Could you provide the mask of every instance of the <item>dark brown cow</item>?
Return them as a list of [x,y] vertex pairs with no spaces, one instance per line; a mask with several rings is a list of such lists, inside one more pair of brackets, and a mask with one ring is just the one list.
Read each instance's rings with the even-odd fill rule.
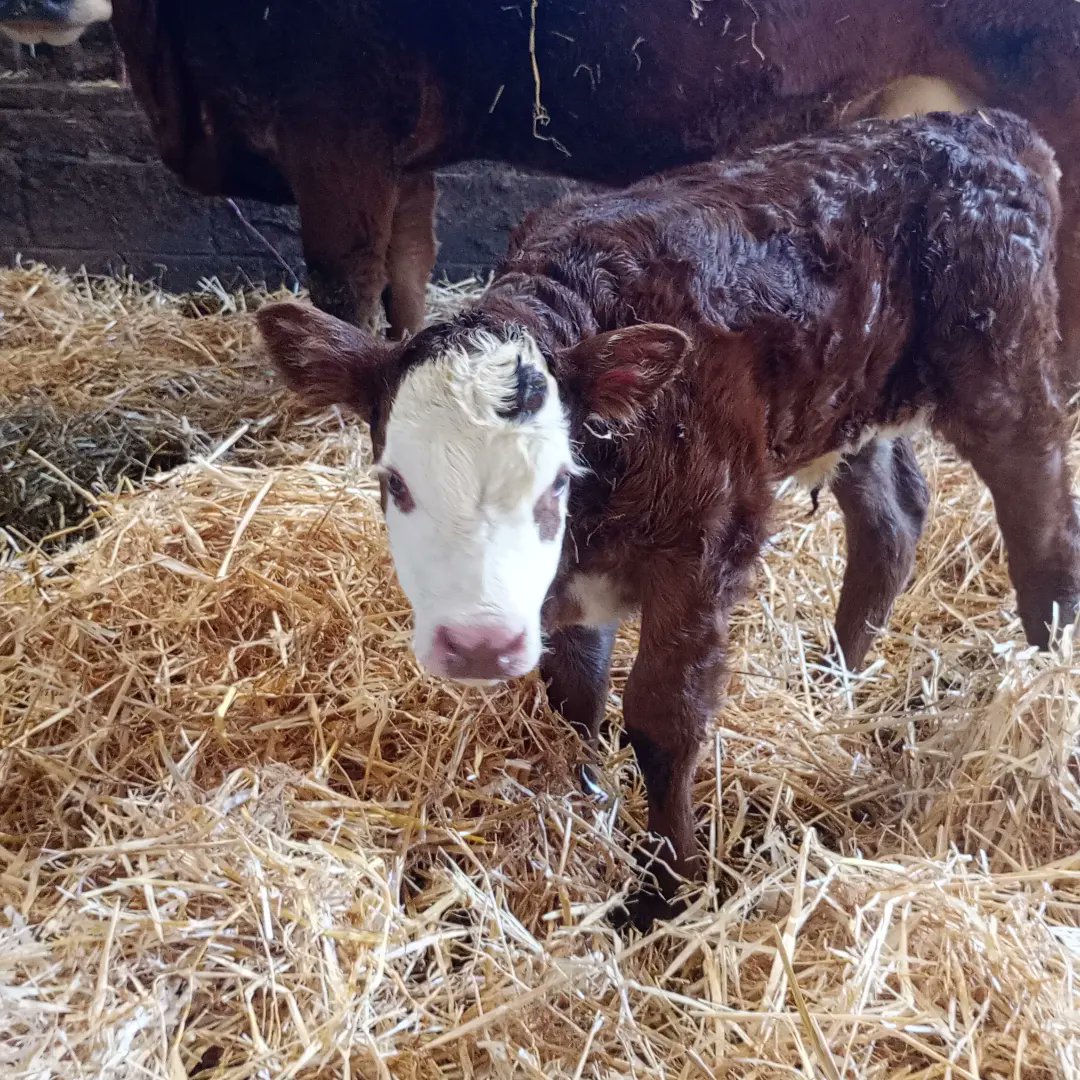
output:
[[[359,324],[373,316],[384,288],[395,334],[421,325],[424,283],[434,262],[432,168],[468,158],[490,158],[604,183],[623,184],[657,170],[825,128],[851,114],[850,103],[907,74],[941,77],[987,105],[1006,107],[1034,121],[1054,147],[1064,168],[1065,236],[1063,280],[1067,295],[1080,295],[1080,7],[1072,0],[315,0],[114,0],[114,23],[137,95],[148,112],[165,159],[193,188],[209,193],[299,202],[313,298],[325,309]],[[0,24],[15,25],[24,36],[92,8],[107,8],[109,0],[0,0]],[[1080,332],[1080,308],[1069,304],[1064,311],[1066,333]]]
[[626,729],[646,778],[650,829],[670,843],[676,875],[696,868],[691,787],[698,749],[722,690],[729,614],[744,590],[764,539],[776,481],[798,473],[831,484],[845,516],[849,557],[837,615],[836,636],[848,665],[858,666],[910,574],[928,500],[926,485],[901,429],[923,421],[967,458],[992,492],[1026,636],[1045,647],[1052,620],[1073,621],[1080,598],[1080,528],[1071,496],[1054,271],[1058,172],[1051,152],[1026,123],[1005,112],[860,124],[831,138],[791,143],[734,163],[695,166],[615,193],[571,200],[527,220],[491,286],[469,311],[395,346],[299,304],[268,307],[258,317],[267,346],[289,383],[315,403],[344,402],[370,422],[384,488],[391,551],[414,612],[416,655],[435,674],[468,679],[505,679],[541,666],[553,705],[593,742],[603,715],[614,630],[626,613],[641,611],[640,647],[623,699]]

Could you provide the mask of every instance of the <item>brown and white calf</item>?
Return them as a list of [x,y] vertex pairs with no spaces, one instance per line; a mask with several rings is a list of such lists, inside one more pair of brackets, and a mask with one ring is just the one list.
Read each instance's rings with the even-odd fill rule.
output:
[[909,576],[927,505],[927,487],[901,430],[921,419],[966,457],[992,492],[1027,637],[1046,646],[1051,620],[1072,621],[1080,598],[1080,531],[1071,493],[1054,275],[1058,169],[1047,145],[1018,117],[994,112],[861,124],[827,139],[793,142],[738,161],[695,166],[614,193],[573,199],[526,220],[489,290],[466,312],[394,346],[304,305],[276,305],[258,314],[263,338],[289,384],[316,404],[348,404],[371,424],[394,563],[415,613],[415,651],[430,672],[460,679],[507,679],[541,666],[552,704],[592,740],[604,713],[613,638],[620,620],[640,610],[640,647],[623,698],[625,726],[646,779],[650,829],[671,844],[671,870],[683,876],[696,868],[691,789],[698,750],[723,688],[728,617],[746,586],[766,533],[776,482],[798,472],[826,477],[844,512],[849,553],[835,630],[847,664],[858,666]]

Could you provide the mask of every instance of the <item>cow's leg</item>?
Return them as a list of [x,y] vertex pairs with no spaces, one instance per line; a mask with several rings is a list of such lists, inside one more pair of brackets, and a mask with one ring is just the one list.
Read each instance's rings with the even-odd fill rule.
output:
[[383,299],[389,323],[390,338],[399,339],[420,329],[423,324],[426,307],[426,287],[434,268],[437,249],[434,228],[436,193],[435,178],[432,171],[402,176],[392,227],[387,266],[388,280]]
[[378,318],[381,296],[387,280],[387,265],[393,216],[398,196],[398,178],[388,150],[380,151],[376,136],[369,142],[354,135],[338,133],[332,137],[312,123],[302,134],[291,128],[281,136],[283,167],[299,207],[304,254],[308,271],[308,285],[312,300],[319,308],[354,325],[373,328]]
[[735,562],[716,573],[695,573],[693,567],[672,567],[655,573],[643,605],[639,651],[624,690],[624,725],[644,778],[648,802],[648,829],[659,845],[645,852],[646,865],[656,884],[631,896],[628,914],[639,927],[646,927],[656,918],[670,916],[676,909],[672,901],[681,879],[696,879],[702,869],[695,836],[693,785],[700,748],[724,689],[729,610],[744,587],[753,553],[743,547]]
[[909,439],[899,437],[891,440],[875,439],[843,463],[830,484],[844,515],[847,546],[847,562],[836,619],[837,643],[844,663],[853,671],[861,666],[877,629],[886,624],[896,598],[910,579],[929,501],[929,493]]

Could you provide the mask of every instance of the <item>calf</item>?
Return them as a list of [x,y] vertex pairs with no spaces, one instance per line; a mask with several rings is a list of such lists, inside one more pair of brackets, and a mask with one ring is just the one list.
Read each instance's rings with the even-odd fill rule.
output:
[[613,640],[620,620],[640,610],[640,647],[623,695],[625,725],[647,783],[650,829],[670,845],[670,869],[659,879],[665,894],[696,867],[691,786],[699,747],[722,690],[729,615],[744,592],[766,533],[776,482],[794,474],[830,484],[844,513],[849,551],[835,630],[844,661],[857,667],[910,575],[928,501],[927,488],[902,430],[922,419],[967,458],[991,490],[1027,637],[1045,647],[1052,619],[1073,620],[1080,597],[1080,530],[1070,491],[1054,271],[1058,201],[1053,153],[1026,123],[1005,112],[862,123],[826,140],[794,142],[735,162],[690,167],[616,193],[573,199],[526,220],[489,289],[468,311],[394,346],[303,305],[275,305],[258,314],[264,342],[289,384],[315,404],[348,404],[370,423],[395,566],[415,614],[415,650],[429,672],[458,679],[502,681],[541,667],[552,705],[594,742],[604,713]]

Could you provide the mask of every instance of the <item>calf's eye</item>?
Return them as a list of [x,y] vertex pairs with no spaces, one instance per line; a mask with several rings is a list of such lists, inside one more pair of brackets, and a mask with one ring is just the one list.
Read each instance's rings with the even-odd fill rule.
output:
[[568,489],[569,483],[569,472],[565,469],[560,471],[552,485],[551,490],[554,495],[560,495]]
[[407,513],[413,509],[415,505],[408,487],[404,480],[396,470],[390,469],[385,474],[385,486],[400,511]]

